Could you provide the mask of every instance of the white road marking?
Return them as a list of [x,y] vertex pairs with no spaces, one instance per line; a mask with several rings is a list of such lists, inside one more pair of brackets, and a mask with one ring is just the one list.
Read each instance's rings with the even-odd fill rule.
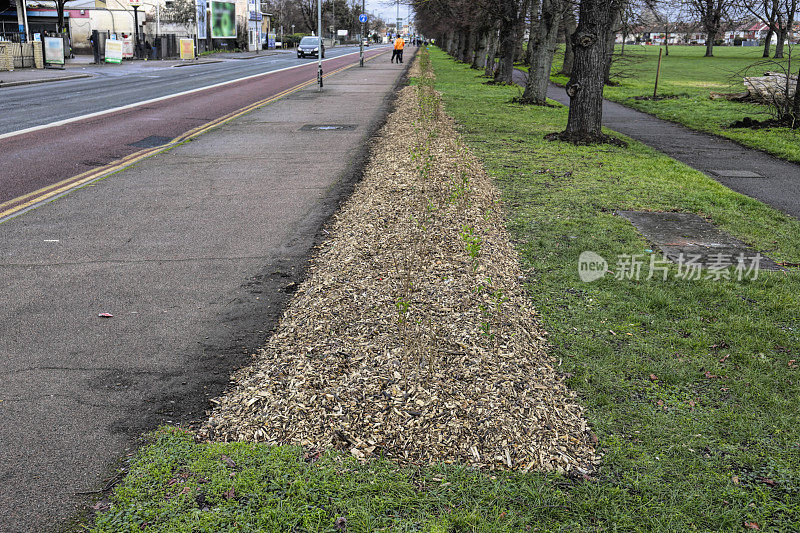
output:
[[[223,86],[242,81],[272,74],[297,68],[305,67],[314,63],[307,63],[305,64],[292,66],[252,75],[193,89],[121,106],[97,112],[87,114],[11,132],[0,134],[0,140],[53,127],[59,126],[83,120],[130,109],[137,107],[154,103],[169,99]],[[323,62],[331,61],[340,58],[358,54],[359,52],[350,53],[323,60]]]

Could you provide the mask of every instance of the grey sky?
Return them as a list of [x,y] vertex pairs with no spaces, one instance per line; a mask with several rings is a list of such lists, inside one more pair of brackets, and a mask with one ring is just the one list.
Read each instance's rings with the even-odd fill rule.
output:
[[[396,18],[396,7],[394,3],[389,0],[366,0],[367,11],[376,13],[387,22],[394,22]],[[407,23],[409,7],[401,4],[400,7],[400,16],[403,20],[403,23]]]

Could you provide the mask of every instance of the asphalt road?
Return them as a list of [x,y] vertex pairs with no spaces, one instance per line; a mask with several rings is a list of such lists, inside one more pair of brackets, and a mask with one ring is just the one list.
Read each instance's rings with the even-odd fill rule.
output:
[[[0,204],[6,203],[5,208],[13,208],[15,199],[21,204],[22,196],[104,165],[146,148],[149,142],[157,145],[243,107],[316,78],[318,62],[289,56],[270,56],[262,58],[165,69],[148,69],[149,77],[133,74],[47,83],[48,99],[42,99],[42,85],[0,89],[7,112],[18,120],[13,127],[6,123],[5,127],[18,131],[119,107],[204,87],[209,87],[194,93],[177,96],[115,112],[6,137],[0,139]],[[358,61],[357,49],[348,48],[328,52],[322,66],[326,73]],[[369,47],[366,58],[385,51],[385,47]]]
[[[0,224],[0,400],[0,532],[46,531],[67,525],[78,507],[89,511],[97,498],[105,498],[119,460],[135,447],[141,433],[162,423],[190,423],[203,418],[209,399],[223,391],[231,371],[247,363],[275,325],[296,283],[303,278],[309,255],[324,235],[321,227],[355,183],[368,153],[369,139],[386,116],[391,96],[405,69],[384,56],[328,78],[322,93],[312,86],[260,108],[116,174]],[[162,121],[152,120],[156,129],[168,129],[175,118],[167,114]],[[342,130],[314,130],[313,124],[348,124]],[[211,103],[198,94],[196,113]],[[51,166],[60,158],[50,155]]]
[[[164,96],[258,74],[301,65],[316,65],[317,59],[297,59],[293,53],[276,55],[175,67],[157,67],[153,61],[147,67],[141,61],[139,70],[134,73],[115,66],[88,68],[95,77],[47,83],[43,85],[27,85],[0,89],[0,135],[32,127]],[[323,67],[327,70],[328,60],[357,52],[359,47],[334,47],[326,51]],[[382,47],[373,47],[365,49],[369,52]]]

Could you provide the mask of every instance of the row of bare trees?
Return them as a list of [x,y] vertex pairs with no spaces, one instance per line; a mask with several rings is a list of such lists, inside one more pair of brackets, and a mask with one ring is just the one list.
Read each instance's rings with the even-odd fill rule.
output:
[[[443,49],[457,59],[485,72],[493,83],[512,84],[515,61],[524,60],[530,69],[520,103],[545,106],[553,59],[560,35],[564,35],[567,43],[562,71],[571,78],[566,88],[571,100],[567,128],[558,137],[578,144],[608,140],[602,133],[602,91],[608,76],[615,38],[615,29],[619,25],[626,0],[579,0],[577,4],[570,0],[412,0],[419,30],[425,35],[435,37]],[[527,48],[523,46],[527,27]]]
[[[763,57],[770,57],[771,40],[776,37],[775,59],[784,58],[784,45],[788,40],[795,23],[799,0],[631,0],[629,17],[645,24],[649,22],[662,31],[668,39],[680,26],[685,27],[697,26],[706,36],[706,57],[712,57],[715,43],[720,37],[725,25],[743,27],[759,20],[768,29],[764,41]],[[667,56],[670,51],[667,44]]]

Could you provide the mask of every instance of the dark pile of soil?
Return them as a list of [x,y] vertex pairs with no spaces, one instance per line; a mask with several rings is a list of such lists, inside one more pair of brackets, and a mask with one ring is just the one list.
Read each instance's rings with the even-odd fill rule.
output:
[[750,117],[744,117],[743,119],[735,121],[728,126],[728,128],[741,128],[760,129],[776,127],[788,127],[796,129],[800,126],[800,122],[791,120],[791,118],[781,120],[772,118],[761,121],[755,120]]

